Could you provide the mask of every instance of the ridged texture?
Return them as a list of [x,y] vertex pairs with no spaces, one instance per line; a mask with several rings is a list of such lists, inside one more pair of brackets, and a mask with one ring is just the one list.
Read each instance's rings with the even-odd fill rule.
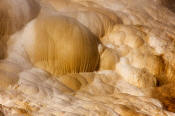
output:
[[46,3],[48,3],[53,6],[53,8],[59,12],[59,13],[67,16],[72,17],[76,19],[81,23],[87,27],[90,31],[98,37],[102,37],[106,34],[112,30],[113,26],[117,23],[122,23],[122,22],[114,12],[108,9],[104,8],[101,7],[96,4],[92,3],[88,3],[88,5],[85,1],[85,5],[82,0],[82,4],[67,0],[42,0]]
[[[12,21],[12,25],[20,25],[24,23],[24,28],[19,28],[10,34],[7,43],[7,47],[4,47],[4,41],[0,43],[4,50],[7,50],[7,57],[0,61],[0,115],[11,116],[175,116],[175,106],[175,89],[174,85],[175,77],[175,15],[172,7],[174,2],[171,0],[133,0],[104,0],[37,0],[40,5],[40,8],[36,3],[31,0],[0,0],[0,8],[4,8],[3,12],[5,16],[9,13],[8,17],[15,16],[16,21]],[[36,18],[27,23],[25,19],[31,18],[30,13]],[[41,8],[38,18],[36,14],[35,5],[37,9]],[[10,5],[6,7],[3,2]],[[172,1],[167,4],[166,1]],[[2,34],[4,33],[2,27]]]
[[60,75],[70,73],[87,72],[96,71],[99,60],[98,45],[98,43],[97,38],[89,31],[82,25],[76,21],[74,19],[63,16],[46,16],[42,17],[39,17],[36,21],[35,25],[36,31],[36,37],[34,40],[34,44],[30,47],[34,48],[34,52],[33,50],[31,54],[29,51],[29,55],[34,65],[47,71],[53,74],[54,75]]

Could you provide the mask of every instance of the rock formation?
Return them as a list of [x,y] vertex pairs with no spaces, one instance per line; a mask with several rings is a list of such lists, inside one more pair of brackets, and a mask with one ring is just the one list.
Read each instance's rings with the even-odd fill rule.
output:
[[171,0],[80,0],[2,0],[0,2],[0,95],[0,115],[5,116],[175,116],[175,30],[175,2]]

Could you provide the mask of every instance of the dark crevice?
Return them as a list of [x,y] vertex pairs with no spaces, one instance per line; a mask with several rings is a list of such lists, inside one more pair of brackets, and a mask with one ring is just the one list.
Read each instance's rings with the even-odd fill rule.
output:
[[162,0],[161,3],[163,5],[169,9],[171,11],[175,13],[175,0]]

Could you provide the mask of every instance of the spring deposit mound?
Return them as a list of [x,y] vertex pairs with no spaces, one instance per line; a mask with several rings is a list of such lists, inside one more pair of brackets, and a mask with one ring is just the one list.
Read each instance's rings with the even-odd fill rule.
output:
[[95,116],[175,116],[175,23],[175,2],[172,0],[81,0],[0,0],[0,116]]

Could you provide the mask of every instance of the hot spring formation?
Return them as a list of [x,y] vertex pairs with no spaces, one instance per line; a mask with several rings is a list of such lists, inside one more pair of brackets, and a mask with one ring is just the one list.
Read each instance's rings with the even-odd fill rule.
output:
[[175,81],[175,11],[175,2],[172,0],[134,0],[101,0],[8,0],[1,0],[0,3],[0,107],[0,115],[9,116],[44,116],[138,116],[175,116],[175,105],[174,101],[175,97],[175,91],[174,87]]

